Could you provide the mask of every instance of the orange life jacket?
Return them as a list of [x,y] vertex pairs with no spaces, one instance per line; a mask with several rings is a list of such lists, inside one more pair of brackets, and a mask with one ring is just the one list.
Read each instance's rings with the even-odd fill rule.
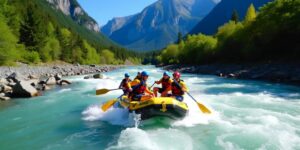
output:
[[165,89],[169,88],[171,85],[172,84],[168,81],[171,79],[166,79],[162,78],[161,82],[162,80],[162,88]]
[[147,87],[147,86],[146,82],[142,81],[141,82],[141,83],[137,85],[132,87],[133,90],[132,93],[133,94],[135,95],[142,94],[144,93]]
[[184,95],[184,93],[181,88],[182,88],[180,85],[181,82],[183,82],[183,80],[180,80],[177,84],[176,82],[178,81],[173,81],[171,85],[172,87],[172,94],[176,96],[180,96]]
[[131,82],[130,78],[128,81],[125,79],[123,79],[121,83],[121,87],[124,87],[127,91],[129,89],[128,82]]

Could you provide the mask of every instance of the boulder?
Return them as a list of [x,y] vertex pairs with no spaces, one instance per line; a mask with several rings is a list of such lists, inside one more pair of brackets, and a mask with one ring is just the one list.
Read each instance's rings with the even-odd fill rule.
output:
[[101,74],[95,74],[94,73],[93,78],[98,79],[103,79],[103,75]]
[[12,92],[12,87],[2,84],[0,84],[0,92],[9,93],[7,92]]
[[42,85],[42,90],[44,91],[52,89],[50,87],[46,85]]
[[59,85],[67,85],[71,84],[71,82],[67,80],[61,80],[59,83]]
[[1,83],[4,84],[8,84],[8,81],[4,78],[0,78],[0,85]]
[[57,74],[54,76],[56,81],[58,81],[62,79],[62,75],[58,74]]
[[30,79],[38,79],[38,76],[30,74],[28,77]]
[[39,80],[35,79],[34,79],[27,81],[31,83],[30,84],[34,87],[35,87],[39,84]]
[[0,93],[0,97],[5,97],[5,93]]
[[13,91],[12,96],[15,97],[29,97],[38,96],[38,91],[32,86],[30,82],[26,81],[21,81],[17,83],[16,84],[13,88]]
[[46,84],[49,85],[55,85],[56,84],[56,80],[55,77],[50,77],[46,80]]
[[5,97],[0,97],[0,100],[5,101],[12,99],[9,97],[3,96]]
[[88,76],[85,76],[84,79],[90,79],[92,77]]
[[7,80],[12,80],[13,82],[17,82],[25,79],[26,78],[22,75],[18,73],[15,72],[11,74],[7,77]]

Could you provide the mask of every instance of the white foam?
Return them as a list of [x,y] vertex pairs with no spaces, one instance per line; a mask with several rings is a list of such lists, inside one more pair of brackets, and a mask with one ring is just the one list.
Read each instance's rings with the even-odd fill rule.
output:
[[82,112],[83,117],[82,119],[86,121],[96,121],[100,120],[102,121],[106,121],[112,124],[117,125],[124,125],[126,126],[134,124],[132,120],[128,120],[130,119],[128,110],[127,109],[117,108],[112,107],[108,110],[105,112],[102,111],[101,106],[97,105],[92,105]]
[[62,89],[58,91],[58,93],[62,93],[67,92],[73,90],[70,88],[66,88],[68,89]]
[[111,150],[125,149],[138,150],[142,149],[149,150],[184,150],[191,150],[193,149],[193,145],[191,137],[185,133],[179,130],[175,129],[162,129],[146,131],[142,130],[138,128],[128,128],[124,130],[123,130],[120,135],[117,144],[106,149]]
[[171,125],[176,126],[183,126],[190,127],[194,126],[198,124],[208,124],[210,120],[214,120],[218,118],[218,113],[216,112],[206,104],[202,102],[200,102],[208,108],[208,109],[212,111],[212,113],[210,114],[205,114],[202,112],[201,111],[196,103],[190,97],[186,96],[185,95],[184,102],[188,105],[189,111],[187,115],[183,120],[176,121]]

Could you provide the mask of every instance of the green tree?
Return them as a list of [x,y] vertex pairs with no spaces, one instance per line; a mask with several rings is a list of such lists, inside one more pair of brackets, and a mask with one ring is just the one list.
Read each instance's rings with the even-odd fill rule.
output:
[[54,60],[58,60],[60,57],[61,52],[60,48],[61,49],[59,41],[54,37],[49,37],[46,39],[46,43],[44,47],[40,49],[40,52],[39,52],[43,61],[46,62],[52,61]]
[[244,22],[247,24],[250,22],[253,22],[251,21],[255,20],[256,16],[256,12],[255,8],[253,4],[251,4],[248,9],[246,14]]
[[41,17],[39,14],[37,6],[36,6],[30,2],[29,3],[26,9],[26,11],[24,16],[24,20],[21,24],[20,31],[20,42],[24,44],[28,49],[38,51],[39,49],[40,48],[44,46],[44,40],[47,36],[44,34],[46,33],[45,28],[46,25],[42,23],[41,18]]
[[107,49],[103,50],[102,50],[100,54],[101,58],[101,63],[104,64],[113,64],[115,62],[115,58],[114,53]]
[[99,64],[100,62],[100,58],[98,54],[97,53],[96,49],[89,44],[86,40],[83,40],[83,42],[81,46],[82,46],[81,48],[84,55],[82,55],[85,64]]
[[183,40],[182,33],[180,32],[178,32],[178,42],[176,43],[179,43]]
[[234,10],[231,17],[231,21],[235,21],[233,22],[237,23],[239,22],[239,16],[237,10]]
[[59,33],[58,38],[60,42],[62,48],[62,52],[61,59],[68,62],[71,62],[72,58],[72,49],[73,45],[72,41],[73,37],[72,39],[72,34],[68,29],[64,28],[61,28]]
[[178,51],[178,45],[174,44],[169,45],[166,49],[163,50],[161,55],[161,59],[164,64],[171,64],[180,62],[178,60],[179,49]]
[[0,12],[0,34],[1,32],[0,41],[0,65],[10,65],[14,64],[15,61],[20,58],[19,51],[16,46],[17,46],[17,39],[12,32],[7,24],[5,19],[3,15]]

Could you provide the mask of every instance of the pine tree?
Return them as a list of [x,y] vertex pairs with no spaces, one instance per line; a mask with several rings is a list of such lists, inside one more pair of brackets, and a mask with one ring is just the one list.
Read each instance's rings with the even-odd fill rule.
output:
[[235,23],[239,22],[239,16],[237,10],[234,10],[232,15],[231,20],[235,22]]
[[37,10],[37,6],[32,5],[34,4],[29,4],[29,5],[26,10],[26,13],[24,17],[25,18],[23,22],[21,23],[20,32],[20,42],[24,44],[28,49],[36,51],[41,47],[44,46],[44,40],[46,36],[45,33],[45,25],[42,24],[41,17],[36,10]]
[[179,43],[183,40],[182,33],[180,32],[178,32],[178,39],[177,43]]
[[251,22],[252,21],[256,18],[256,12],[255,8],[253,4],[251,4],[248,9],[246,14],[244,22],[247,23]]

